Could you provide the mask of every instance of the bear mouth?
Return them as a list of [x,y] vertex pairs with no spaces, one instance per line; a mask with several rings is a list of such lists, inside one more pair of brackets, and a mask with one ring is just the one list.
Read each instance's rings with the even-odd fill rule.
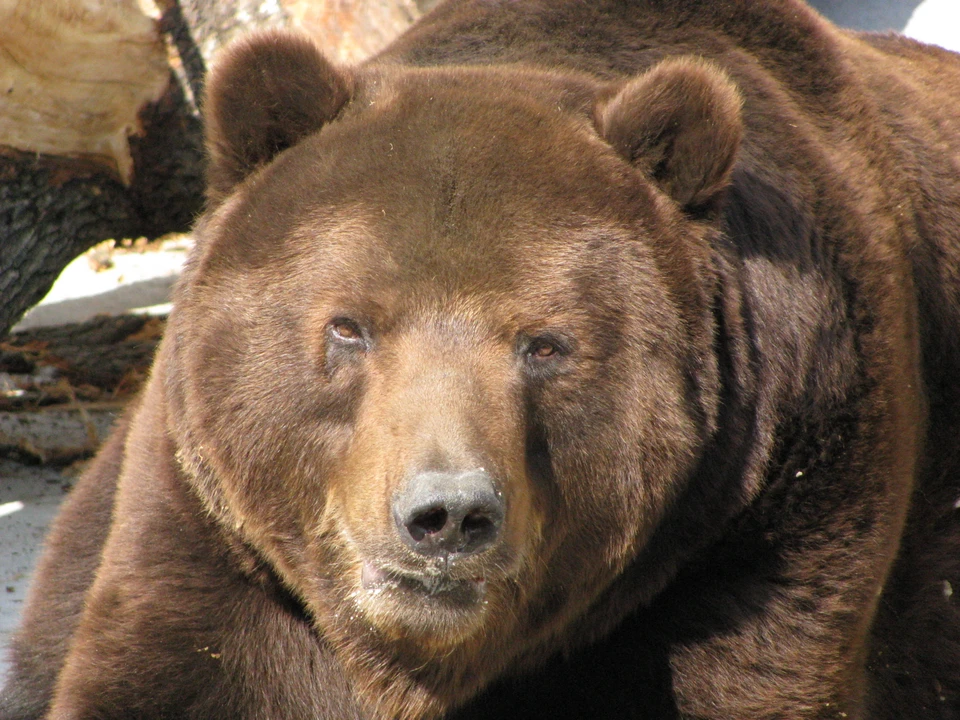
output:
[[368,561],[363,563],[361,574],[361,585],[368,595],[375,596],[386,593],[393,595],[409,596],[422,602],[426,600],[432,602],[461,607],[475,605],[482,601],[486,590],[486,578],[481,576],[466,578],[456,577],[444,570],[430,567],[424,572],[409,572],[387,567],[380,567]]

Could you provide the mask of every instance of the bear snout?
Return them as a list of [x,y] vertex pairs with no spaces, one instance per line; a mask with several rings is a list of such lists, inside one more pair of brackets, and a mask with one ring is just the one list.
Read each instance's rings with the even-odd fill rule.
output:
[[489,473],[481,468],[467,471],[424,471],[413,475],[393,498],[392,509],[397,529],[403,542],[416,553],[429,557],[477,554],[493,546],[499,538],[505,514],[505,506],[502,493],[498,491]]

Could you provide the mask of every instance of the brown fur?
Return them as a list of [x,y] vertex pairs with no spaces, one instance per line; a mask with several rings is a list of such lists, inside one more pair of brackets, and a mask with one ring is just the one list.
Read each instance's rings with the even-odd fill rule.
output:
[[[701,2],[454,0],[439,7],[379,57],[356,69],[334,69],[302,38],[265,33],[232,47],[210,79],[205,108],[211,160],[209,206],[143,401],[78,488],[52,538],[15,651],[2,717],[100,718],[745,718],[943,719],[960,717],[960,620],[949,590],[960,585],[960,111],[960,58],[897,37],[842,34],[795,0]],[[505,510],[495,541],[481,552],[431,556],[410,549],[391,507],[419,476],[479,472],[491,478]]]

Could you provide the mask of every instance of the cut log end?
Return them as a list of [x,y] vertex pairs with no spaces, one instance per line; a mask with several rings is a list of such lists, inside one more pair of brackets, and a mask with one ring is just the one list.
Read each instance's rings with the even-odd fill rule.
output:
[[121,0],[93,4],[79,0],[60,0],[56,2],[13,3],[0,18],[0,144],[25,152],[76,158],[103,165],[127,184],[132,180],[133,163],[127,138],[141,132],[139,117],[144,107],[159,100],[168,87],[170,75],[166,48],[154,19],[144,14],[136,0]]

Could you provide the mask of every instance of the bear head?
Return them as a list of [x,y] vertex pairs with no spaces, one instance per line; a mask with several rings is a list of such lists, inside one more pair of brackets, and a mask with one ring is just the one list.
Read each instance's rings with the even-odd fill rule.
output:
[[617,579],[645,545],[688,480],[718,420],[720,381],[714,343],[716,282],[709,242],[741,138],[740,95],[722,72],[695,58],[666,59],[638,77],[613,82],[526,66],[414,68],[375,63],[355,69],[334,68],[305,38],[275,31],[254,36],[228,50],[209,80],[204,110],[210,159],[208,208],[198,225],[196,250],[180,287],[170,322],[165,382],[181,466],[214,519],[267,564],[353,671],[375,677],[408,673],[407,692],[464,697],[520,655],[562,635]]

